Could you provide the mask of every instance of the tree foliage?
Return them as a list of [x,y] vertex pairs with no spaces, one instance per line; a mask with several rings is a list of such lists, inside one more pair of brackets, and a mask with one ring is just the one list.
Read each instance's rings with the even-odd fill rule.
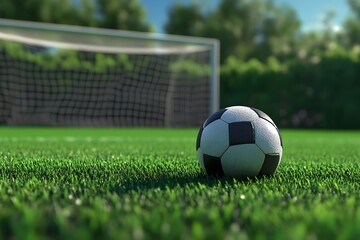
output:
[[146,31],[150,31],[151,27],[146,21],[146,12],[138,0],[129,0],[125,1],[111,0],[81,0],[77,1],[67,0],[29,0],[25,1],[21,0],[2,0],[0,6],[0,14],[1,18],[5,18],[32,21],[55,23],[78,25],[96,27],[127,30]]
[[233,57],[229,57],[221,69],[221,103],[222,107],[234,105],[245,105],[257,107],[270,114],[276,123],[282,127],[340,128],[354,129],[359,127],[360,115],[358,107],[360,96],[359,86],[360,72],[360,51],[350,51],[337,44],[333,44],[316,58],[311,55],[282,62],[272,56],[263,62],[256,59],[245,61]]
[[127,30],[146,31],[150,31],[150,27],[146,20],[146,14],[145,10],[141,5],[138,0],[119,1],[117,0],[97,0],[98,9],[97,10],[96,15],[99,19],[100,27],[109,28],[113,28]]
[[360,42],[360,1],[358,0],[347,0],[348,3],[352,13],[346,20],[344,24],[344,33],[345,43],[348,47],[352,47],[359,44]]
[[[269,113],[281,127],[351,128],[359,127],[360,115],[357,110],[358,106],[360,79],[360,13],[360,0],[348,0],[352,13],[346,20],[344,24],[344,31],[334,31],[333,24],[336,12],[328,11],[323,18],[321,28],[311,31],[300,31],[300,22],[295,11],[286,5],[277,5],[272,1],[255,0],[251,1],[222,0],[217,8],[208,12],[201,12],[198,3],[181,6],[177,5],[171,9],[166,31],[173,33],[186,34],[191,35],[195,32],[197,36],[220,38],[222,60],[220,77],[221,81],[221,106],[240,105],[247,105],[257,107]],[[193,26],[201,26],[195,30]],[[186,26],[184,31],[180,26]]]
[[218,38],[221,42],[221,47],[222,63],[228,56],[233,56],[243,59],[249,59],[253,57],[264,59],[271,54],[280,55],[289,54],[294,36],[299,32],[300,22],[294,10],[286,6],[276,6],[272,1],[258,0],[249,1],[223,0],[215,10],[207,12],[201,11],[200,2],[195,2],[190,5],[185,5],[177,4],[170,8],[168,20],[165,29],[168,33]]
[[170,20],[165,25],[165,31],[170,34],[175,34],[193,36],[201,35],[202,30],[203,32],[204,22],[206,21],[205,17],[201,11],[201,7],[197,4],[189,5],[185,5],[178,3],[176,3],[169,9],[168,16]]

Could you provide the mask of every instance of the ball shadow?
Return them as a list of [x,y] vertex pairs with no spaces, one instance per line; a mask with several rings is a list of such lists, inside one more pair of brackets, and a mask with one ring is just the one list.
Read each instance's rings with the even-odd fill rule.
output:
[[211,176],[206,175],[205,173],[200,172],[196,174],[176,176],[170,176],[165,174],[154,177],[150,177],[147,179],[137,179],[131,178],[120,185],[116,187],[112,187],[109,191],[115,192],[121,194],[127,193],[133,191],[145,191],[157,188],[161,190],[177,188],[179,187],[182,188],[189,186],[204,185],[210,188],[218,186],[220,187],[227,186],[233,186],[239,183],[251,183],[263,178],[267,178],[268,176],[257,177],[253,178],[244,178],[240,179],[236,178],[221,177]]

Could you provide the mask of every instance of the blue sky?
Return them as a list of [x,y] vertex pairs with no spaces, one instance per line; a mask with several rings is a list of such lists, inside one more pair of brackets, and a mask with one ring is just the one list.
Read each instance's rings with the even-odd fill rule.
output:
[[[349,9],[347,5],[346,0],[273,0],[278,4],[287,4],[294,8],[297,11],[298,15],[302,22],[302,29],[306,31],[311,30],[317,29],[321,28],[321,20],[325,13],[329,10],[333,10],[337,13],[333,23],[336,29],[337,24],[339,27],[343,21],[349,13]],[[145,7],[147,11],[147,15],[149,22],[155,25],[157,32],[163,32],[163,26],[167,20],[167,10],[172,4],[176,2],[187,3],[191,3],[193,0],[139,0]],[[205,0],[207,3],[206,7],[210,8],[214,8],[220,0]]]

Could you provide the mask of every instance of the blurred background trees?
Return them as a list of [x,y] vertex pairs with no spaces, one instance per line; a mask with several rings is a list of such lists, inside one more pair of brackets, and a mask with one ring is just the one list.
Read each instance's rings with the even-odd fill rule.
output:
[[360,128],[360,111],[357,110],[360,103],[360,0],[347,0],[353,13],[346,20],[342,29],[334,29],[332,22],[336,13],[332,11],[327,12],[322,21],[322,28],[317,30],[305,32],[301,30],[301,23],[295,11],[287,6],[278,6],[272,1],[259,0],[249,1],[223,0],[214,11],[202,12],[200,4],[195,2],[191,5],[174,5],[169,12],[168,22],[165,28],[168,33],[218,38],[221,42],[221,106],[238,105],[246,105],[255,106],[269,113],[280,126],[287,127],[346,128]]
[[[290,6],[276,4],[272,1],[264,0],[221,0],[217,8],[204,10],[203,5],[207,2],[198,0],[186,5],[176,1],[168,10],[168,19],[164,27],[165,33],[216,38],[221,41],[221,106],[236,105],[247,105],[254,106],[268,112],[281,127],[352,128],[360,128],[360,112],[358,108],[360,101],[360,0],[346,0],[352,12],[344,22],[341,29],[332,29],[332,21],[336,13],[330,11],[324,16],[322,28],[314,31],[303,31],[298,15]],[[153,31],[153,27],[146,19],[146,10],[138,0],[120,1],[116,0],[2,0],[0,4],[0,17],[5,18],[118,29],[141,31]]]
[[96,27],[127,30],[142,31],[151,31],[151,25],[146,22],[146,11],[138,0],[128,0],[124,1],[112,0],[30,0],[1,0],[0,7],[0,17],[5,18],[31,21],[55,23],[76,25]]
[[168,21],[165,27],[166,33],[218,38],[221,43],[221,57],[222,63],[229,55],[242,59],[249,59],[255,57],[262,60],[273,54],[280,56],[289,54],[292,45],[296,35],[300,29],[300,22],[294,10],[286,6],[276,6],[271,1],[257,0],[249,1],[227,0],[223,0],[213,12],[201,12],[201,8],[200,3],[194,3],[191,5],[184,5],[176,4],[170,9],[169,14]]
[[344,30],[343,39],[345,40],[344,42],[347,47],[355,47],[359,45],[360,43],[360,1],[358,0],[347,0],[348,3],[352,11],[352,13],[345,22],[343,26]]

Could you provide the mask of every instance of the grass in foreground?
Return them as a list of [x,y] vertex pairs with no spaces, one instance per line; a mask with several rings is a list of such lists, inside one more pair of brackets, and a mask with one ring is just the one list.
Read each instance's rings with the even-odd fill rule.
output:
[[91,238],[96,239],[202,239],[245,238],[256,239],[302,239],[309,238],[332,239],[360,239],[360,132],[283,131],[284,153],[282,162],[274,177],[244,181],[232,179],[216,179],[205,176],[196,160],[195,145],[197,130],[130,129],[52,129],[0,128],[0,239],[43,239],[54,238],[77,239]]

